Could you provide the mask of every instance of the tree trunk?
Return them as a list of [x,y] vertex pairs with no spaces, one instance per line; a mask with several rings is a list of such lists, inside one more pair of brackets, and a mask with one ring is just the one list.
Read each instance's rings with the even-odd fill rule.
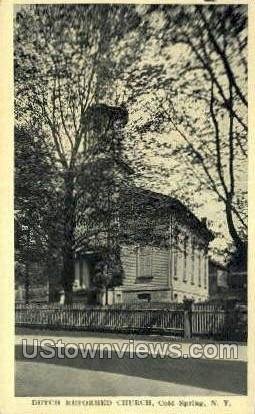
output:
[[234,223],[233,218],[232,204],[230,200],[226,202],[226,211],[227,223],[230,235],[237,249],[238,249],[242,248],[244,243],[240,237],[237,231]]
[[27,235],[26,246],[26,250],[25,275],[25,304],[29,304],[30,298],[30,280],[29,267],[29,263],[30,257],[29,259],[30,253],[30,229],[28,226]]
[[73,284],[75,276],[75,262],[74,253],[72,247],[71,247],[69,242],[65,241],[65,248],[63,252],[63,267],[62,282],[65,295],[65,304],[72,304],[73,296]]
[[236,248],[235,257],[236,263],[235,265],[242,271],[246,271],[247,269],[247,242],[243,241],[238,234],[233,220],[233,213],[230,205],[227,202],[226,207],[226,211],[227,221],[229,232],[234,242]]
[[75,262],[74,241],[75,219],[75,207],[74,184],[74,178],[72,174],[68,172],[65,178],[65,186],[64,209],[64,231],[63,250],[62,248],[63,256],[63,266],[62,281],[63,287],[65,294],[65,304],[72,304],[73,296],[73,284],[75,277]]
[[25,291],[25,304],[29,304],[30,296],[30,286],[29,273],[29,269],[28,258],[26,258],[25,271],[25,285],[24,283]]

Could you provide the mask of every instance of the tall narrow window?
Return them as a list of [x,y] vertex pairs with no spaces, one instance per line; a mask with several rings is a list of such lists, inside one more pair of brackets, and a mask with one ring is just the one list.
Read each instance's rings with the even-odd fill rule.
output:
[[205,251],[204,258],[204,287],[206,290],[207,286],[208,270],[208,265],[207,267],[208,262],[207,259],[207,255]]
[[195,268],[195,245],[194,240],[192,240],[191,251],[191,282],[192,286],[194,284]]
[[198,286],[201,287],[201,252],[202,251],[198,250]]
[[137,251],[138,256],[137,257],[137,275],[136,282],[139,283],[146,283],[146,282],[151,280],[153,276],[152,273],[152,269],[153,253],[152,248],[146,247],[140,247]]
[[178,233],[176,230],[174,234],[173,256],[173,273],[174,279],[177,279],[178,277],[178,259],[179,241]]
[[183,262],[183,281],[186,282],[187,280],[187,256],[188,240],[188,236],[186,235],[184,236],[183,245],[183,255],[184,253]]

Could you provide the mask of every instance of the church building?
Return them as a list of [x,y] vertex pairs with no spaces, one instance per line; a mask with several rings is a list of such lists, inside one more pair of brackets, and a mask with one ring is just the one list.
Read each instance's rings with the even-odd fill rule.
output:
[[147,301],[154,302],[182,302],[186,297],[197,301],[205,301],[208,297],[208,246],[214,235],[208,230],[205,218],[201,221],[185,206],[177,199],[145,189],[138,188],[132,181],[132,171],[123,155],[121,129],[128,121],[128,113],[124,107],[111,107],[104,105],[98,105],[90,109],[89,117],[92,132],[91,161],[83,175],[84,196],[79,207],[81,225],[77,219],[77,239],[80,243],[76,253],[74,292],[75,299],[91,303],[123,303]]

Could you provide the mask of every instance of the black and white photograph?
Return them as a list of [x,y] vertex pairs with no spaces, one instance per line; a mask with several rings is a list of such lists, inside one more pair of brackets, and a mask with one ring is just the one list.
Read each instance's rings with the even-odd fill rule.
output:
[[85,409],[106,406],[107,411],[113,409],[113,401],[107,397],[122,397],[117,400],[121,408],[168,407],[197,407],[200,397],[225,397],[225,406],[230,396],[247,396],[248,276],[248,5],[202,1],[198,4],[99,3],[13,4],[14,144],[15,351],[15,397],[31,397],[35,406],[50,398],[58,404],[57,397],[67,397],[65,405]]

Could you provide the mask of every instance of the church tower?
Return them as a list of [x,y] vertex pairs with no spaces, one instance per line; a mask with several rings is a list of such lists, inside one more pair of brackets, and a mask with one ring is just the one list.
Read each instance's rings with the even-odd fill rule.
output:
[[83,149],[86,156],[85,167],[81,173],[81,180],[82,196],[79,201],[76,234],[77,240],[81,241],[76,253],[76,282],[79,288],[84,287],[90,288],[91,284],[108,285],[118,284],[122,274],[119,255],[119,241],[120,227],[119,212],[121,201],[121,189],[128,184],[132,175],[132,170],[124,160],[123,139],[123,130],[128,121],[128,111],[124,106],[114,107],[103,104],[98,104],[90,107],[86,112],[84,123],[88,135],[86,141],[87,147]]
[[95,247],[112,244],[112,239],[117,240],[118,224],[118,212],[120,203],[121,189],[127,185],[132,178],[132,170],[125,159],[123,144],[123,130],[128,121],[128,111],[124,105],[115,107],[104,104],[97,104],[90,107],[86,112],[84,122],[86,126],[88,135],[86,153],[87,162],[82,174],[81,182],[84,192],[79,210],[81,211],[80,216],[80,231],[87,235],[88,240],[88,244],[95,244]]

